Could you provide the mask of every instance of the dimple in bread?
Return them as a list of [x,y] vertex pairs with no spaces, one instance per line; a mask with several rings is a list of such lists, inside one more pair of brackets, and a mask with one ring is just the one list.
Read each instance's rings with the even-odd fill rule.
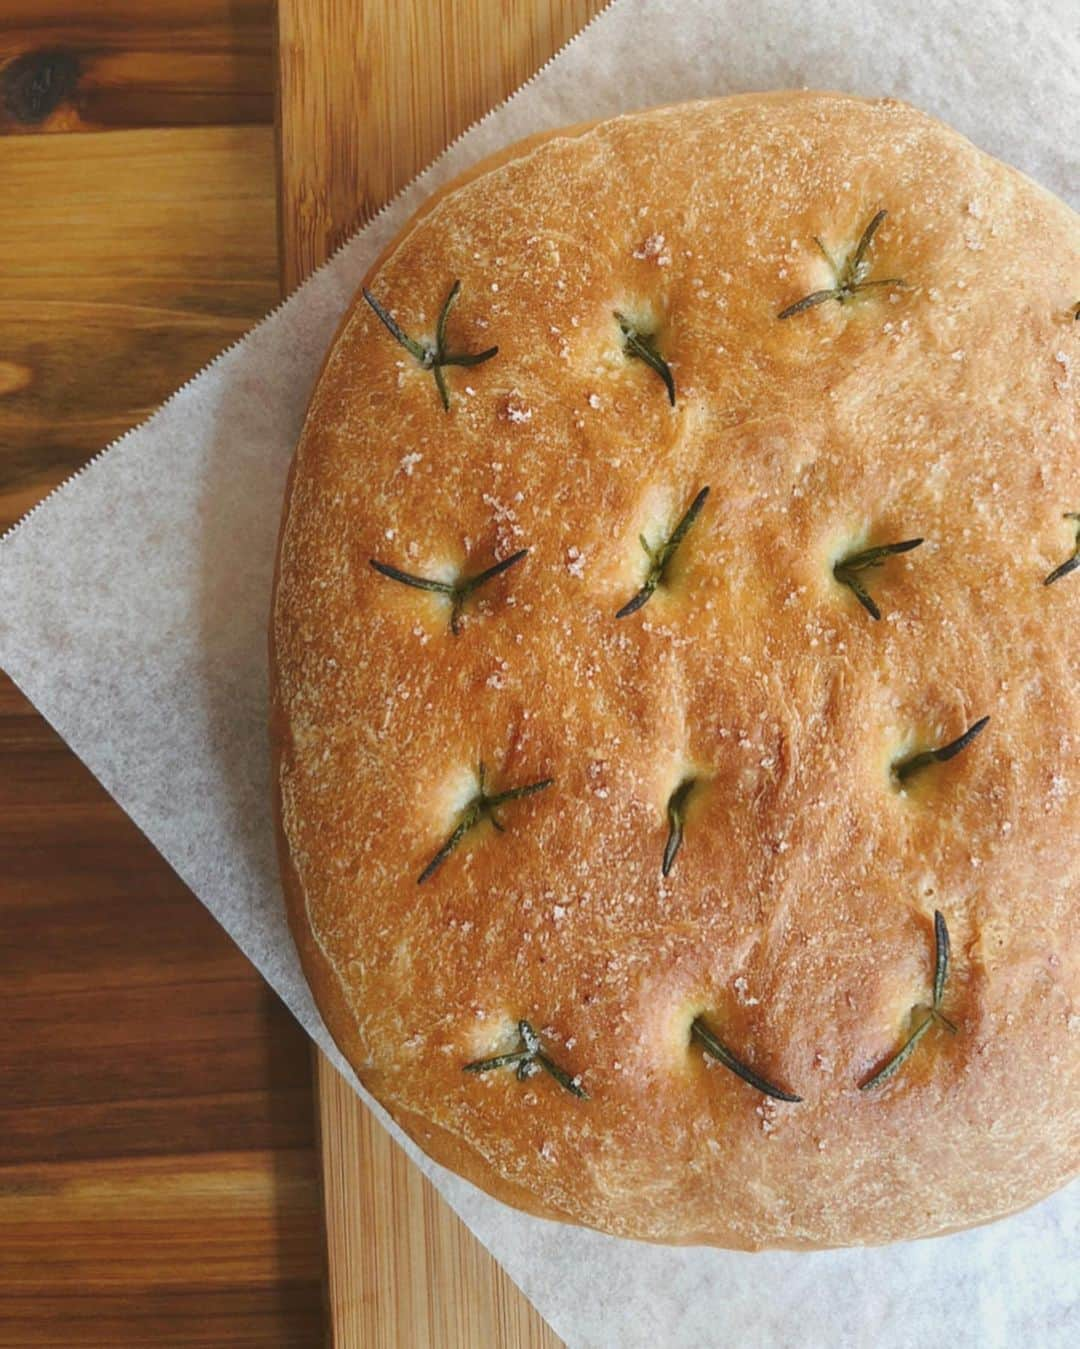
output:
[[1080,577],[1067,574],[1078,543],[1080,222],[1063,204],[937,122],[898,102],[788,93],[689,103],[574,128],[515,147],[434,198],[375,265],[326,357],[296,454],[283,520],[272,622],[272,732],[282,868],[291,926],[326,1024],[368,1088],[431,1156],[506,1201],[535,1213],[646,1240],[759,1248],[881,1243],[981,1223],[1035,1201],[1070,1179],[1080,1158],[1079,693],[1073,645],[1080,614]]

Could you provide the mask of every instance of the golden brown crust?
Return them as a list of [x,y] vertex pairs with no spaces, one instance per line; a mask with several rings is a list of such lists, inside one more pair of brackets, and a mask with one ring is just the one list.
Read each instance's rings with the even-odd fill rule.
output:
[[[788,93],[698,103],[626,116],[519,146],[434,198],[372,270],[371,286],[409,333],[426,338],[453,278],[464,283],[449,329],[455,348],[500,347],[485,365],[448,369],[452,411],[443,412],[433,382],[358,297],[327,359],[297,452],[283,523],[272,627],[273,740],[284,890],[303,964],[331,1032],[368,1087],[432,1156],[518,1207],[634,1237],[758,1248],[888,1241],[983,1222],[1038,1199],[1074,1175],[1080,1154],[1080,786],[1075,767],[1080,705],[1070,640],[1080,613],[1080,575],[1041,584],[1073,547],[1080,434],[1072,302],[1080,295],[1080,226],[1061,203],[929,118],[895,102]],[[954,956],[942,1008],[959,1032],[933,1027],[901,1070],[877,1091],[858,1089],[904,1040],[913,1006],[931,999],[935,908],[946,916]],[[782,308],[832,281],[814,235],[843,258],[879,206],[890,212],[869,250],[870,277],[907,280],[778,320]],[[492,790],[553,777],[551,789],[503,808],[504,834],[480,823],[422,887],[416,877],[455,826],[483,759]],[[445,600],[377,575],[371,558],[428,577],[473,573],[526,546],[529,557],[473,596],[453,637]],[[590,1095],[579,1101],[549,1075],[464,1074],[464,1063],[518,1047],[517,1020],[527,1019]],[[703,485],[711,491],[664,584],[635,615],[615,619],[648,567],[637,534],[657,544]],[[917,536],[927,542],[864,576],[883,613],[876,623],[832,573],[850,550]],[[654,319],[678,389],[675,408],[645,362],[625,360],[614,310]],[[803,1096],[797,1105],[771,1101],[689,1043],[698,1014],[759,1074]],[[889,765],[904,754],[949,741],[984,714],[991,724],[969,749],[898,790]],[[698,778],[672,874],[661,876],[669,795],[687,774]]]

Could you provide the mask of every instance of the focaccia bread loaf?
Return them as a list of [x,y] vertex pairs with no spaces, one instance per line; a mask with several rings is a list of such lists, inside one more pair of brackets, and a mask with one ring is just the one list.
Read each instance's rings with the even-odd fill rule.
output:
[[292,929],[326,1024],[368,1088],[429,1154],[509,1204],[635,1238],[749,1248],[889,1242],[990,1220],[1044,1196],[1074,1175],[1080,1156],[1080,686],[1077,675],[1080,571],[1070,576],[1080,513],[1080,222],[1062,203],[929,117],[893,101],[788,93],[700,102],[619,117],[524,143],[437,195],[377,263],[341,327],[318,382],[296,455],[284,514],[272,623],[273,746],[282,867]]

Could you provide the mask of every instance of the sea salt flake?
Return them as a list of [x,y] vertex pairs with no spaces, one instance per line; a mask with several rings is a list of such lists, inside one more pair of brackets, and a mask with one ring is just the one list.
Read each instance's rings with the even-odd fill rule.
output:
[[512,424],[521,425],[529,422],[532,418],[532,411],[523,400],[519,392],[515,389],[505,400],[501,413],[502,418]]
[[665,236],[661,233],[653,233],[646,238],[633,253],[635,259],[644,260],[659,259],[663,253],[665,245]]
[[760,1000],[754,997],[749,996],[747,991],[748,987],[748,983],[745,976],[740,976],[735,979],[733,984],[738,1002],[744,1006],[751,1006],[758,1005]]

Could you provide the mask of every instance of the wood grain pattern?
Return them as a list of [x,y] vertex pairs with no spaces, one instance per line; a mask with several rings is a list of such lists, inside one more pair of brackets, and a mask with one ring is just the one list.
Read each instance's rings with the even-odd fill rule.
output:
[[279,116],[281,201],[290,204],[282,250],[285,287],[290,289],[466,129],[512,93],[604,6],[602,0],[322,0],[279,0]]
[[324,1057],[320,1057],[317,1079],[329,1272],[329,1310],[333,1349],[558,1349],[562,1343],[505,1272],[472,1235]]
[[[306,1039],[279,1002],[136,829],[5,678],[0,677],[0,1185],[0,1346],[311,1346],[322,1342],[322,1249]],[[0,529],[155,405],[277,299],[272,148],[267,126],[135,131],[209,122],[265,122],[271,103],[270,0],[0,0],[0,67],[7,71],[22,57],[75,52],[77,70],[23,59],[33,119],[20,120],[0,71],[0,133],[90,131],[82,136],[0,134],[0,224],[5,236],[5,290],[0,302]],[[555,1346],[555,1337],[334,1076],[319,1099],[324,1128],[340,1102],[344,1117],[330,1132],[357,1129],[355,1151],[329,1151],[347,1170],[327,1183],[368,1274],[354,1282],[350,1263],[339,1264],[346,1299],[391,1278],[399,1306],[368,1298],[347,1343]],[[367,211],[542,62],[600,2],[455,0],[445,8],[365,0],[364,16],[383,45],[364,45],[373,140],[335,84],[330,102],[346,121],[322,170],[348,156],[360,182],[361,156],[376,145]],[[304,230],[314,259],[361,218],[359,188],[313,204],[328,228]],[[316,122],[330,125],[318,93],[319,73],[300,54],[288,67]],[[344,52],[358,49],[355,7],[322,3]],[[282,24],[297,41],[316,4],[297,22],[293,0]],[[302,270],[297,250],[287,259],[290,279]],[[313,148],[302,124],[296,154]]]
[[6,679],[0,679],[0,1034],[0,1346],[313,1345],[321,1338],[323,1250],[307,1039],[280,1002],[131,822]]
[[212,124],[271,123],[273,115],[273,0],[3,0],[0,12],[0,134]]
[[0,530],[6,527],[99,448],[151,413],[158,404],[273,305],[277,298],[273,131],[268,127],[219,127],[67,136],[0,138],[0,231],[5,241],[4,285],[0,302]]
[[[311,1346],[322,1343],[324,1256],[308,1040],[272,992],[124,814],[6,679],[0,676],[0,1290],[0,1347]],[[4,235],[4,286],[0,302],[0,529],[156,404],[263,313],[277,298],[273,132],[264,125],[63,136],[0,136],[0,228]],[[0,61],[48,43],[79,46],[111,99],[100,121],[123,126],[216,116],[265,120],[272,103],[270,5],[225,0],[0,0]],[[85,128],[76,108],[61,106],[44,129]]]
[[[292,288],[470,124],[507,96],[603,6],[601,0],[578,0],[574,3],[462,0],[436,5],[365,0],[279,0],[279,167],[282,277],[285,288]],[[436,1346],[446,1349],[477,1345],[554,1349],[561,1341],[362,1105],[326,1059],[318,1057],[317,1079],[330,1278],[330,1313],[334,1346]]]

